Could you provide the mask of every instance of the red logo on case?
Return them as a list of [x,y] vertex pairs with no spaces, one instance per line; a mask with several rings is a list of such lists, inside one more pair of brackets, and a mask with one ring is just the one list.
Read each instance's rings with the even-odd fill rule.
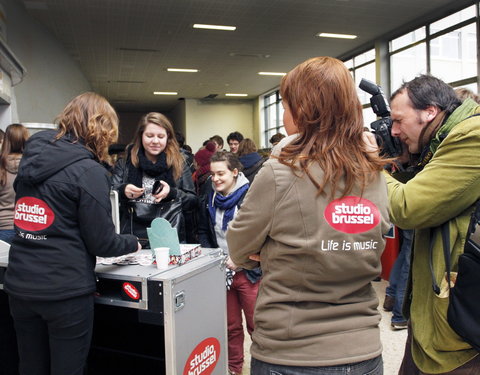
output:
[[23,197],[18,200],[15,207],[14,225],[22,229],[29,231],[39,231],[44,230],[52,224],[55,218],[55,216],[51,208],[43,200],[32,197]]
[[140,298],[140,294],[136,288],[135,287],[135,286],[130,283],[126,282],[124,282],[122,287],[123,287],[124,292],[132,299],[137,300]]
[[333,201],[327,206],[324,212],[324,217],[331,227],[338,231],[346,233],[361,233],[366,232],[377,226],[379,224],[381,215],[377,207],[370,201],[363,198],[352,196],[348,196]]
[[218,361],[220,353],[220,343],[215,337],[211,337],[204,340],[196,346],[188,358],[184,368],[183,375],[210,375],[213,371]]

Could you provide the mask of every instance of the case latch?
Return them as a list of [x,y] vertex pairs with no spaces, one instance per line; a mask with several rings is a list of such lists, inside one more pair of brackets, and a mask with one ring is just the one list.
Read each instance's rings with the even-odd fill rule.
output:
[[175,312],[180,310],[181,309],[185,306],[185,293],[184,290],[176,292],[174,299],[175,298],[174,303],[175,301]]

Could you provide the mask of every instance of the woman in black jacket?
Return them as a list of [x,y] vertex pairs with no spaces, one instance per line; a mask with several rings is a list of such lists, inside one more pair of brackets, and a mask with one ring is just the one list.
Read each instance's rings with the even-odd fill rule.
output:
[[152,111],[142,117],[137,128],[132,144],[127,147],[126,158],[120,160],[116,163],[113,175],[113,188],[119,192],[121,207],[121,232],[134,234],[143,241],[142,245],[148,245],[146,229],[160,210],[160,205],[164,205],[164,211],[175,211],[162,216],[169,221],[178,231],[180,241],[185,243],[186,235],[183,216],[183,212],[192,210],[196,205],[196,196],[190,169],[180,151],[172,125],[164,115]]
[[14,225],[16,233],[10,249],[9,263],[4,282],[4,288],[9,296],[10,306],[16,329],[20,359],[20,374],[31,374],[81,375],[83,371],[90,345],[93,326],[94,294],[96,287],[94,269],[97,256],[107,257],[125,255],[141,248],[134,236],[116,234],[111,215],[109,172],[100,164],[108,160],[108,146],[116,140],[118,132],[118,119],[114,110],[104,98],[94,93],[85,93],[74,98],[57,118],[58,130],[43,131],[32,136],[27,143],[14,184],[16,195]]

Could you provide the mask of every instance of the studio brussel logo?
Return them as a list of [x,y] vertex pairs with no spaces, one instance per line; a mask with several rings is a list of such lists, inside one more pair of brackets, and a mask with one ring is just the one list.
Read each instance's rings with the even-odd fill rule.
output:
[[14,225],[22,229],[29,231],[39,231],[44,230],[52,224],[55,218],[55,216],[51,208],[43,200],[33,197],[22,197],[17,202],[15,206]]
[[347,196],[336,200],[329,203],[324,212],[324,217],[331,227],[338,231],[351,234],[367,232],[375,227],[379,224],[381,216],[377,207],[370,201],[364,198],[353,196]]

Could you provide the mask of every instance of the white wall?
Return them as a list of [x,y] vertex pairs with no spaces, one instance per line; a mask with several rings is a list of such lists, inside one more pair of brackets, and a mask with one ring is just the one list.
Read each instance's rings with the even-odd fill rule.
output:
[[185,128],[186,144],[190,145],[194,153],[201,147],[204,141],[214,135],[219,135],[223,137],[225,143],[224,148],[229,150],[226,140],[228,134],[234,131],[239,131],[246,138],[250,138],[254,139],[254,101],[250,100],[234,100],[230,101],[226,100],[213,100],[209,101],[190,99],[185,99],[186,111],[186,121]]
[[11,119],[15,122],[32,122],[51,123],[71,99],[80,93],[91,90],[91,86],[81,71],[78,65],[70,56],[60,43],[42,26],[37,23],[25,10],[21,1],[13,0],[1,0],[7,17],[7,44],[26,69],[27,73],[23,81],[12,89],[12,93],[15,97],[17,112]]

